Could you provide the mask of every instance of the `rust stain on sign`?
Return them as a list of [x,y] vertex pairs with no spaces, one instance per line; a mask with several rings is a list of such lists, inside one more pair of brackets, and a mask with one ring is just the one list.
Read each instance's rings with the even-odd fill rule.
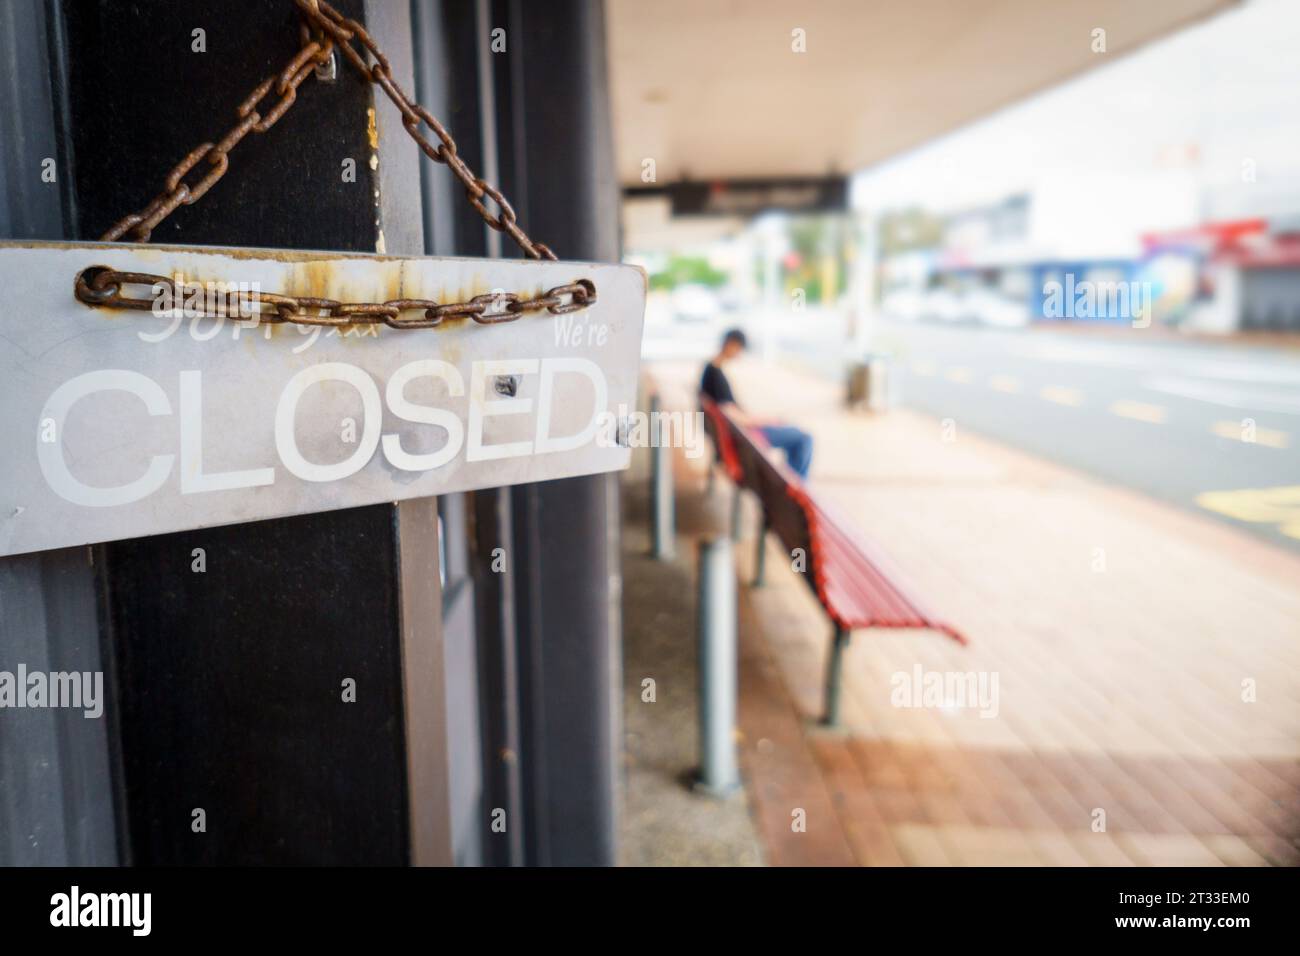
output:
[[376,110],[372,107],[367,109],[367,132],[370,148],[377,150],[379,146],[379,139],[376,120]]

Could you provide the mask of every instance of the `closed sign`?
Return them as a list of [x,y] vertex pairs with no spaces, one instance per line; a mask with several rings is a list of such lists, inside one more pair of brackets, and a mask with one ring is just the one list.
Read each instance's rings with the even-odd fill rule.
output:
[[623,469],[631,453],[618,442],[618,409],[634,408],[645,295],[643,272],[615,265],[128,246],[113,244],[5,243],[0,245],[0,287],[6,291],[0,319],[0,555]]

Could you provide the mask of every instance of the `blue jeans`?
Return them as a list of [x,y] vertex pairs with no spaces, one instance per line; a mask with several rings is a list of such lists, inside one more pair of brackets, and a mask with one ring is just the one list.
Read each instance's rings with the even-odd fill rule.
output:
[[762,433],[770,445],[784,451],[789,466],[802,478],[807,478],[812,458],[812,437],[801,429],[791,426],[760,426],[758,430]]

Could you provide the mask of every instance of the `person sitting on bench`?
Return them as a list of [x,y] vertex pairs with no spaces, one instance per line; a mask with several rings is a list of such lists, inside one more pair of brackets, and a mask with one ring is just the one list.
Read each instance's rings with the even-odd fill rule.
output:
[[705,366],[699,389],[718,405],[728,409],[740,425],[757,429],[771,446],[783,450],[789,465],[801,478],[806,478],[812,459],[812,436],[797,427],[759,421],[749,416],[738,406],[722,365],[739,355],[747,346],[746,336],[741,329],[731,329],[725,333],[719,353]]

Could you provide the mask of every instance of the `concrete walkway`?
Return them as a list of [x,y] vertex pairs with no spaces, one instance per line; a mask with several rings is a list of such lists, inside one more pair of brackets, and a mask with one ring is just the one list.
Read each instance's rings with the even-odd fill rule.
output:
[[694,542],[702,533],[717,533],[725,515],[698,497],[684,499],[679,508],[677,550],[673,560],[659,562],[650,556],[649,513],[649,454],[638,450],[623,482],[622,571],[623,575],[624,793],[621,817],[620,864],[634,866],[753,866],[763,863],[762,845],[745,791],[721,802],[692,790],[698,759],[696,648],[696,557]]
[[[891,557],[922,597],[971,637],[966,649],[937,634],[858,632],[845,661],[844,732],[818,728],[829,623],[774,541],[768,541],[768,587],[742,590],[741,753],[755,818],[771,864],[1300,865],[1300,558],[1201,517],[1110,487],[903,409],[877,418],[843,410],[838,383],[752,362],[731,374],[739,398],[751,413],[790,420],[814,432],[817,446],[811,483]],[[979,702],[952,700],[901,706],[900,693],[927,679],[970,674],[995,692]],[[651,370],[669,407],[692,408],[697,370],[694,365],[657,364]],[[703,464],[679,458],[678,508],[703,500]],[[741,550],[740,581],[749,582],[753,540]]]

